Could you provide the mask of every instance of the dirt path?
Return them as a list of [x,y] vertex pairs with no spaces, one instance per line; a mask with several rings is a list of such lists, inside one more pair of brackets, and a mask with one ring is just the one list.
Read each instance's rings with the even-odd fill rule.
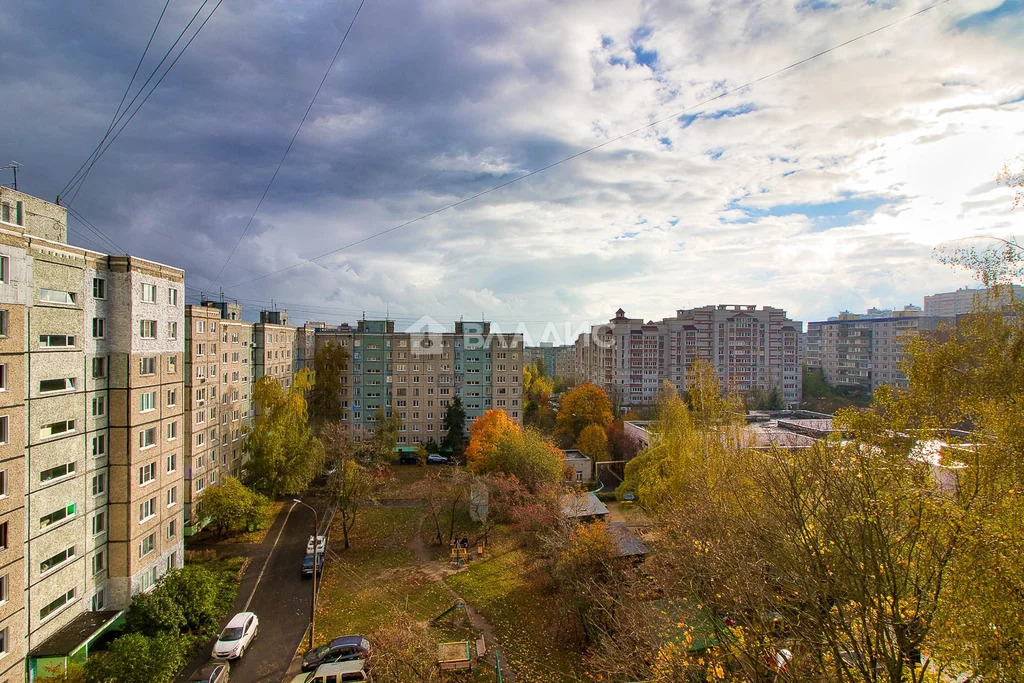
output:
[[[426,517],[426,512],[419,520],[416,533],[409,545],[420,563],[420,568],[424,573],[440,583],[455,599],[463,601],[472,626],[482,634],[487,650],[485,657],[493,657],[495,650],[500,644],[496,637],[492,625],[471,604],[453,590],[443,579],[447,576],[456,572],[437,560],[433,559],[423,540],[422,528]],[[511,683],[515,683],[517,679],[514,673],[509,669],[503,652],[499,648],[498,653],[503,679]]]

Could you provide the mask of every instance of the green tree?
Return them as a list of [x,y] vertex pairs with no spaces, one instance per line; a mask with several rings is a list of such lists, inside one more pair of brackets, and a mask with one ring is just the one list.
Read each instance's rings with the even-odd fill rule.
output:
[[342,400],[342,379],[348,368],[349,354],[340,344],[329,342],[316,350],[314,357],[314,372],[315,382],[309,392],[309,409],[310,421],[317,425],[344,420],[344,410]]
[[446,432],[441,443],[441,450],[450,456],[461,457],[466,443],[465,430],[465,424],[466,414],[460,397],[456,396],[446,409],[443,422],[443,428]]
[[394,462],[396,456],[395,449],[397,445],[402,423],[398,412],[387,414],[383,407],[378,407],[375,413],[373,437],[363,448],[363,457],[372,467],[379,467]]
[[130,606],[125,615],[125,629],[129,632],[140,633],[146,636],[153,637],[161,633],[169,633],[178,636],[186,626],[187,622],[183,610],[168,593],[158,588],[147,593],[140,593],[134,596]]
[[242,526],[246,521],[252,505],[253,492],[248,489],[239,481],[232,477],[226,477],[222,483],[206,487],[197,497],[196,506],[202,517],[209,520],[209,524],[213,526],[220,535],[225,535]]
[[493,450],[485,459],[479,471],[483,473],[498,472],[514,476],[533,494],[557,486],[563,479],[565,464],[564,454],[542,434],[533,429],[519,430],[504,430],[500,435]]
[[170,683],[179,669],[184,665],[187,642],[175,635],[161,633],[154,637],[148,637],[139,633],[128,633],[114,640],[105,655],[91,657],[86,664],[86,680],[90,683]]
[[605,430],[613,421],[612,405],[605,390],[590,383],[585,383],[575,388],[562,398],[555,422],[555,436],[568,444],[574,443],[585,427],[595,424]]
[[216,628],[218,608],[218,586],[217,577],[203,566],[187,565],[185,567],[168,571],[161,579],[156,590],[165,594],[180,608],[185,620],[186,628],[194,632],[208,631]]
[[286,393],[272,377],[264,377],[257,381],[252,396],[257,409],[257,415],[252,429],[246,437],[245,448],[248,458],[243,468],[243,479],[250,487],[272,498],[303,491],[322,470],[324,461],[323,446],[309,427],[305,393],[311,386],[312,373],[306,368],[296,373],[292,385]]

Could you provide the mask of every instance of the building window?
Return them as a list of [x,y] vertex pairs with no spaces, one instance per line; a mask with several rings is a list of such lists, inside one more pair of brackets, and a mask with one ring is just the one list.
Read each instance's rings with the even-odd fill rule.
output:
[[156,300],[156,286],[153,284],[144,284],[142,285],[141,296],[141,300],[144,302],[154,303]]
[[142,575],[140,583],[140,589],[143,593],[148,591],[157,583],[157,567],[154,566]]
[[9,284],[10,280],[10,261],[8,256],[0,256],[0,283]]
[[197,320],[196,323],[196,332],[200,334],[205,333],[205,320]]
[[167,507],[171,507],[175,505],[177,501],[177,486],[168,489],[166,494],[167,500]]
[[0,364],[0,392],[3,392],[7,390],[7,381],[6,364]]
[[44,470],[40,472],[40,482],[47,482],[75,473],[76,467],[74,462],[70,462]]
[[153,320],[140,320],[140,337],[144,339],[156,339],[156,335],[157,321]]
[[98,457],[106,455],[106,434],[100,434],[92,438],[92,453],[93,457]]
[[144,557],[155,550],[156,546],[156,534],[152,533],[141,541],[140,546],[140,558]]
[[139,507],[139,522],[142,523],[155,516],[155,504],[156,498],[154,497],[141,503]]
[[8,475],[7,470],[0,470],[0,498],[5,498],[8,494]]
[[42,608],[39,613],[41,620],[44,620],[64,607],[75,599],[76,589],[72,588],[64,594]]
[[176,454],[173,453],[167,456],[166,464],[168,473],[174,472],[176,469]]
[[[8,579],[7,575],[3,575],[5,576],[0,577],[0,604],[6,603],[8,600]],[[6,651],[6,648],[3,648],[3,651]]]
[[67,561],[75,556],[75,547],[73,544],[72,546],[60,552],[41,562],[40,567],[40,573],[44,573]]
[[155,426],[150,428],[146,429],[139,432],[139,449],[145,449],[154,446],[156,442],[156,430]]
[[154,481],[155,479],[155,463],[149,463],[139,468],[139,485],[145,485]]
[[70,304],[72,305],[76,303],[76,293],[66,291],[41,288],[39,290],[39,298],[40,302],[63,304]]
[[76,505],[72,503],[66,506],[41,517],[39,523],[41,529],[74,516],[76,509]]
[[176,520],[171,520],[167,525],[167,538],[170,539],[174,538],[176,535]]
[[[167,323],[168,335],[168,339],[173,340],[177,339],[177,321],[173,321]],[[175,289],[171,291],[176,291]]]
[[98,473],[92,477],[92,483],[91,488],[93,496],[98,496],[104,494],[106,491],[106,473]]
[[168,370],[169,374],[175,374],[177,371],[177,356],[171,356],[167,358],[168,362]]
[[70,391],[75,389],[75,378],[59,378],[61,379],[40,380],[39,393],[49,393],[63,391]]
[[9,416],[0,416],[0,445],[4,445],[9,443]]
[[93,278],[93,297],[97,299],[105,299],[105,280],[100,278]]
[[101,417],[105,416],[105,409],[106,401],[105,396],[100,395],[98,396],[94,396],[91,402],[91,415],[94,417]]
[[106,378],[106,357],[94,357],[92,360],[92,377],[96,379]]
[[174,306],[178,305],[178,290],[172,287],[168,289],[168,304]]
[[47,438],[58,435],[75,431],[75,420],[65,420],[63,421],[56,422],[43,426],[40,430],[40,438]]
[[75,346],[76,338],[72,335],[39,335],[39,345],[44,348],[67,348]]
[[92,565],[92,570],[94,575],[106,570],[105,551],[101,550],[93,556]]
[[92,318],[92,334],[93,338],[101,339],[105,337],[105,319],[101,318]]
[[176,406],[176,389],[171,389],[167,391],[167,406]]
[[105,606],[105,589],[100,589],[93,595],[92,602],[92,611],[100,611],[104,610]]
[[145,357],[140,359],[140,375],[151,375],[155,374],[155,357]]
[[95,514],[92,519],[92,532],[93,536],[96,536],[106,532],[106,513],[102,511]]
[[6,550],[9,546],[8,527],[8,522],[0,523],[0,551]]
[[7,337],[8,333],[9,311],[4,309],[0,309],[0,337]]
[[149,392],[145,392],[140,395],[140,406],[139,410],[143,413],[152,411],[156,409],[156,391],[151,391]]
[[176,440],[177,426],[177,422],[172,422],[167,425],[167,441]]

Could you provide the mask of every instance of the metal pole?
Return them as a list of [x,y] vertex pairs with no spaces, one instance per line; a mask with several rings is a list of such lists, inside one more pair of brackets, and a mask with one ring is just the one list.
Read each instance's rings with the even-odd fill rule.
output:
[[296,498],[293,501],[310,509],[314,515],[313,558],[312,591],[311,602],[310,625],[309,648],[312,649],[314,645],[315,631],[315,616],[317,592],[316,589],[317,582],[318,556],[318,539],[319,531],[318,514],[315,508]]

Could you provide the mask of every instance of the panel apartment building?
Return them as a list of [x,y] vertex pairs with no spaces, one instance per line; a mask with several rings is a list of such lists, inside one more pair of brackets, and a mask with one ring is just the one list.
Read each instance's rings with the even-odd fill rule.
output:
[[355,328],[344,326],[316,330],[315,348],[334,343],[346,349],[351,355],[342,380],[342,401],[354,439],[361,440],[372,434],[378,408],[389,414],[395,411],[403,420],[398,445],[410,447],[433,440],[439,442],[444,437],[443,416],[454,397],[460,397],[465,408],[467,426],[488,409],[501,408],[514,422],[522,423],[522,379],[523,347],[521,334],[491,334],[488,322],[456,322],[454,332],[396,332],[393,320],[360,320]]
[[801,322],[790,320],[783,309],[745,305],[718,305],[678,310],[675,317],[655,322],[629,318],[621,307],[607,324],[594,326],[591,332],[579,335],[575,347],[575,373],[578,381],[588,381],[604,388],[619,406],[648,405],[654,402],[662,382],[669,381],[681,392],[686,391],[692,366],[698,358],[713,365],[722,386],[741,393],[778,386],[787,405],[798,405],[802,398],[802,370],[800,354]]
[[[977,305],[986,309],[994,307],[1001,309],[1011,305],[1011,292],[1005,288],[997,294],[991,290],[981,289],[960,288],[952,292],[939,293],[924,297],[924,315],[934,317],[954,317],[972,312]],[[1024,301],[1024,286],[1018,285],[1012,285],[1012,297],[1019,301]]]
[[169,568],[182,566],[182,456],[184,351],[183,270],[130,256],[112,256],[68,245],[66,214],[64,208],[0,186],[0,486],[0,681],[29,678],[75,653],[86,654],[90,641],[113,622],[135,593],[148,589]]
[[953,325],[956,318],[925,315],[915,306],[907,306],[901,311],[869,313],[865,315],[844,313],[834,319],[809,323],[806,339],[806,361],[809,369],[822,369],[826,383],[835,387],[856,387],[873,392],[884,383],[898,388],[907,388],[910,382],[900,367],[903,357],[903,348],[908,339],[921,333],[935,330],[944,324]]

